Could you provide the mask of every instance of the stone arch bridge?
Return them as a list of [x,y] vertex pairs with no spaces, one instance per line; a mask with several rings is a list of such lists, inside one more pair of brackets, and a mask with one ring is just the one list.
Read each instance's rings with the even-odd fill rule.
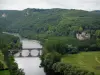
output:
[[[42,48],[23,48],[21,49],[17,49],[9,50],[9,51],[11,55],[15,52],[19,52],[19,56],[16,57],[39,57],[41,54]],[[31,53],[32,50],[37,50],[38,51],[38,55],[37,56],[33,56]],[[24,56],[22,55],[22,51],[25,51],[23,50],[28,50],[29,52],[28,56]]]

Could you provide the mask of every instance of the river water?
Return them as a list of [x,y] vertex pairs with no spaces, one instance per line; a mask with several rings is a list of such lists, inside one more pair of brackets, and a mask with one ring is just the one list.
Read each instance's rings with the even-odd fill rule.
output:
[[[41,62],[40,58],[38,57],[31,57],[17,58],[16,56],[20,55],[19,54],[18,52],[16,55],[15,53],[15,60],[17,63],[19,68],[23,69],[25,73],[25,75],[45,75],[44,69],[39,67]],[[21,38],[20,40],[22,43],[22,48],[42,48],[42,45],[40,45],[39,41],[35,40],[23,39]],[[31,54],[34,56],[38,55],[38,51],[37,50],[33,50],[32,49]],[[24,51],[23,49],[22,54],[24,56],[28,56],[29,53],[28,50],[26,50]],[[17,36],[20,38],[21,36],[18,34],[13,34],[5,32],[2,33],[4,33],[12,35]]]
[[[15,60],[18,64],[19,68],[20,68],[24,69],[25,75],[45,75],[43,68],[41,68],[39,67],[41,62],[40,58],[38,57],[30,57],[20,58],[16,58],[15,56]],[[38,41],[34,40],[23,39],[22,41],[21,39],[22,45],[22,47],[25,48],[41,48],[42,47]],[[38,55],[38,51],[36,50],[37,51],[34,50],[30,53],[35,56]],[[22,52],[23,57],[24,56],[28,56],[28,51],[26,50]],[[17,55],[20,53],[15,54]]]

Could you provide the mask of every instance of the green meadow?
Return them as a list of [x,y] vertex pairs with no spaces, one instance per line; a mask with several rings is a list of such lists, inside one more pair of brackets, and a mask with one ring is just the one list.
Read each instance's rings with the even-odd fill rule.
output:
[[96,75],[100,75],[100,52],[82,52],[78,54],[74,54],[66,55],[64,56],[61,61],[65,63],[69,63],[79,67],[83,69],[84,69],[94,72]]

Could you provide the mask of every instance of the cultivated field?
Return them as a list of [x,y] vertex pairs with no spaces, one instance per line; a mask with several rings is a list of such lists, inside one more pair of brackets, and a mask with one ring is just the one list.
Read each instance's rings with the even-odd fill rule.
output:
[[78,66],[84,69],[86,69],[90,71],[95,72],[96,75],[100,75],[100,52],[82,52],[78,54],[66,55],[62,58],[62,62],[66,63],[70,63],[74,65]]

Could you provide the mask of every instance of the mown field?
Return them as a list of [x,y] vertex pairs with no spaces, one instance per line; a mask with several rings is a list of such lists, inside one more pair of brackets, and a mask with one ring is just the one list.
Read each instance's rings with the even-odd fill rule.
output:
[[[5,69],[7,68],[7,66],[5,62],[4,61],[4,56],[1,52],[0,50],[0,62],[3,63]],[[0,70],[0,75],[10,75],[9,71],[8,70]]]
[[61,61],[65,63],[70,63],[74,65],[78,66],[83,69],[89,70],[90,71],[95,72],[95,75],[100,75],[100,51],[98,52],[82,52],[78,54],[66,55],[63,57]]

